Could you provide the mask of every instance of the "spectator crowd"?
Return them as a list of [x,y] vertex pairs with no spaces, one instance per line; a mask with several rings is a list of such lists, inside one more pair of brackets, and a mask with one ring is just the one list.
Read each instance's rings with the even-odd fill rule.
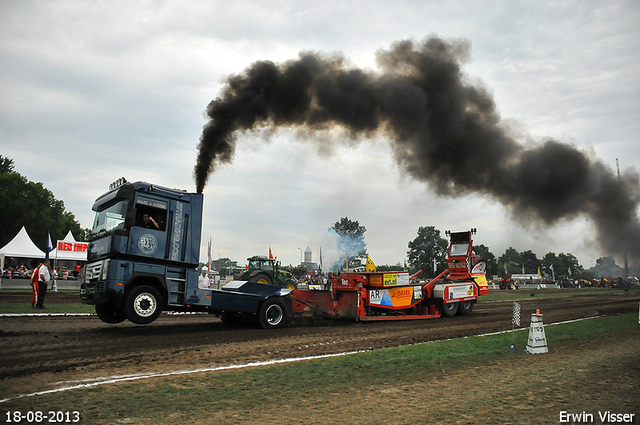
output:
[[[30,279],[32,276],[33,270],[26,265],[23,265],[14,267],[10,265],[1,270],[1,277],[7,279]],[[66,267],[52,269],[51,271],[52,279],[66,280],[77,279],[82,276],[82,268],[80,265],[76,265],[72,270]]]

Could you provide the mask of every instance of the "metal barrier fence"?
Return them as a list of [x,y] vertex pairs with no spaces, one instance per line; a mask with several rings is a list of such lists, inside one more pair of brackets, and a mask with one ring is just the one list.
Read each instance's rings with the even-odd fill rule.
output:
[[[31,286],[30,279],[20,278],[14,278],[10,279],[5,277],[0,279],[0,289],[26,289],[30,290]],[[55,285],[57,286],[57,290],[80,290],[81,282],[76,279],[55,279]],[[50,283],[48,290],[53,290],[53,287]]]

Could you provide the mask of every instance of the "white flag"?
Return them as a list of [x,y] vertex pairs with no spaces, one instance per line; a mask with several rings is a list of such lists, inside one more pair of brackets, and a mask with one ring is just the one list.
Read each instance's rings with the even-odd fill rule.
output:
[[47,244],[45,256],[45,260],[49,260],[49,252],[53,250],[53,247],[49,231],[48,233],[47,240]]

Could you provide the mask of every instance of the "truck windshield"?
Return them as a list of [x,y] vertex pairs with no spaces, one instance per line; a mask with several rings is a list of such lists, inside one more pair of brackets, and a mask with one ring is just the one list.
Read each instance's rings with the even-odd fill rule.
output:
[[124,225],[126,217],[128,205],[128,200],[122,200],[105,209],[96,213],[92,230],[91,236],[96,237],[109,233],[115,229],[124,229]]

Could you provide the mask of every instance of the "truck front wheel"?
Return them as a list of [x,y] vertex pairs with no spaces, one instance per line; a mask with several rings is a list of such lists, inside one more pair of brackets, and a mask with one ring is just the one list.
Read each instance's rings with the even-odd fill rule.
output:
[[260,308],[258,320],[260,326],[264,329],[269,329],[285,327],[289,320],[289,312],[284,302],[278,298],[271,298],[266,300]]
[[104,304],[96,304],[95,306],[96,314],[103,322],[111,324],[115,324],[123,322],[126,318],[115,305],[112,301]]
[[455,316],[458,310],[458,303],[453,302],[455,303],[443,303],[442,307],[442,311],[443,315],[447,317],[451,317]]
[[162,299],[160,293],[154,288],[150,286],[140,286],[133,289],[126,297],[124,310],[127,318],[132,322],[138,324],[149,324],[156,320],[162,312]]

